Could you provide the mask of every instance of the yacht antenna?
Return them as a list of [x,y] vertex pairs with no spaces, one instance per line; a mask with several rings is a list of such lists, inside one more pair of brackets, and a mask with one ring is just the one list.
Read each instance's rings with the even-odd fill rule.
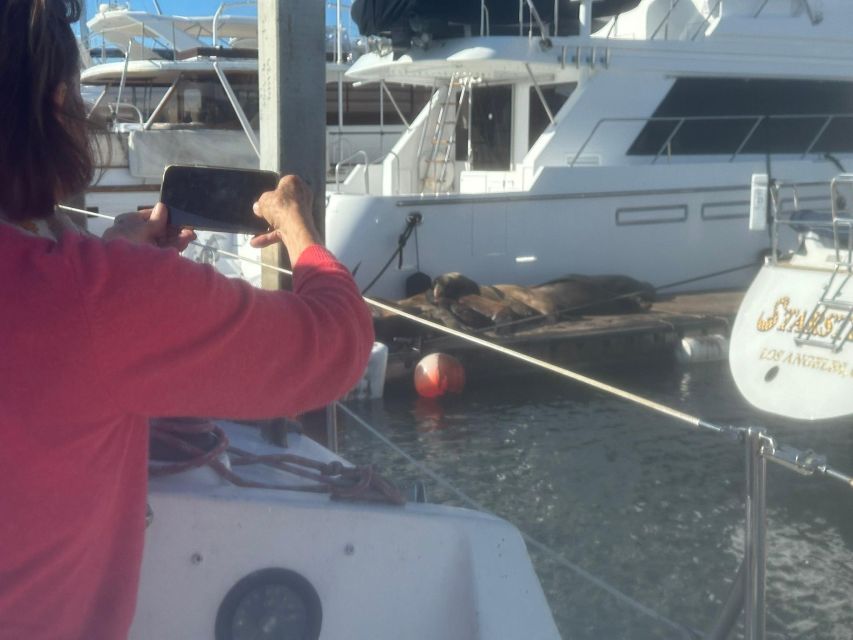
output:
[[159,3],[159,0],[152,0],[155,7],[155,9],[158,15],[163,15],[163,13]]

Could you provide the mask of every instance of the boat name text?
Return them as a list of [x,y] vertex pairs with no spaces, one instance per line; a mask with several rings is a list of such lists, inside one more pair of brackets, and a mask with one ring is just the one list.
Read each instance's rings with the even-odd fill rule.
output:
[[[844,322],[846,314],[826,311],[820,312],[812,312],[792,306],[789,297],[785,296],[778,299],[773,306],[772,313],[766,316],[761,312],[755,327],[761,332],[767,332],[774,329],[780,332],[797,333],[820,337],[828,337],[838,325]],[[847,333],[847,340],[853,340],[853,331]]]
[[789,351],[784,349],[762,348],[759,359],[797,367],[816,370],[836,375],[843,378],[853,377],[853,370],[846,362],[830,358]]

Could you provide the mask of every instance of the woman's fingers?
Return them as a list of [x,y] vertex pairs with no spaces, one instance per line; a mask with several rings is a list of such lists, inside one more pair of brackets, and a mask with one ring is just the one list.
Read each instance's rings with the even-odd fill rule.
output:
[[255,248],[264,248],[280,241],[280,237],[277,229],[267,233],[257,235],[250,239],[250,245]]

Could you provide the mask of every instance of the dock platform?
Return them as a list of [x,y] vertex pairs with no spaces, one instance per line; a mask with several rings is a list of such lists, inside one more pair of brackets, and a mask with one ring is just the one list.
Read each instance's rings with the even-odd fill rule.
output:
[[[683,337],[716,334],[727,335],[745,291],[722,291],[672,295],[657,300],[648,311],[615,315],[590,315],[525,329],[506,335],[497,335],[493,332],[477,333],[479,337],[551,363],[573,368],[584,369],[630,363],[650,362],[673,357],[676,348]],[[424,339],[407,347],[392,346],[385,380],[390,384],[411,383],[414,368],[419,360],[428,353],[441,352],[452,355],[462,362],[470,379],[516,374],[530,371],[531,366],[451,335]]]

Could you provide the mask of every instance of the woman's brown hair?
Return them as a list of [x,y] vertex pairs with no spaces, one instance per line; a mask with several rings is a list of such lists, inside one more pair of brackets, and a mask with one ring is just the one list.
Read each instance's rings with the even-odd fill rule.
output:
[[[81,18],[80,0],[1,0],[0,5],[0,137],[0,211],[9,219],[50,216],[58,200],[83,192],[92,179],[93,167],[85,110],[79,91],[80,55],[71,25]],[[64,85],[64,101],[59,97]]]

